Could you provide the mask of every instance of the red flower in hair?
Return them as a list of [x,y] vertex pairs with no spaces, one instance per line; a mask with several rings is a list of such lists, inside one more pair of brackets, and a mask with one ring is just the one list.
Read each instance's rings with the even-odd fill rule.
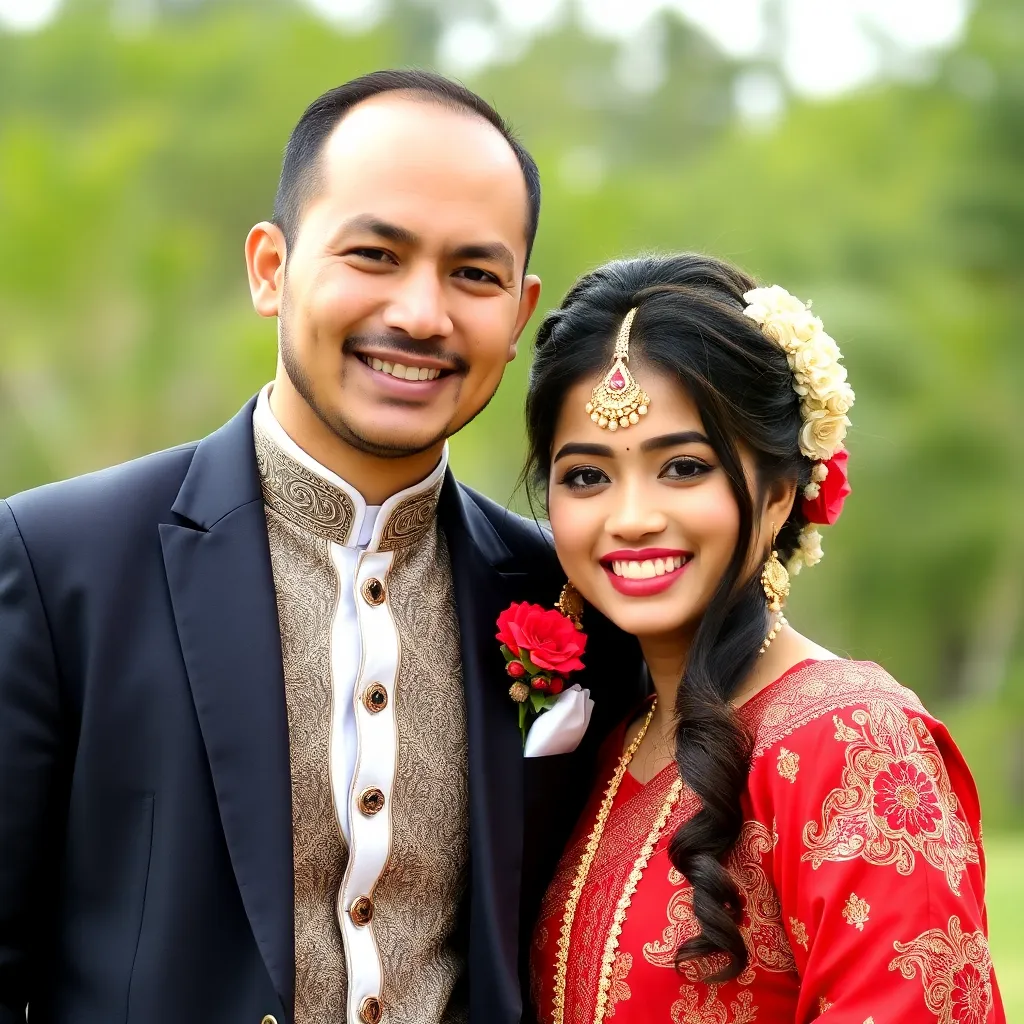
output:
[[802,509],[809,523],[832,526],[840,516],[846,499],[852,493],[847,474],[848,452],[842,448],[829,460],[821,464],[827,468],[827,478],[820,483],[818,497],[813,499],[803,498]]

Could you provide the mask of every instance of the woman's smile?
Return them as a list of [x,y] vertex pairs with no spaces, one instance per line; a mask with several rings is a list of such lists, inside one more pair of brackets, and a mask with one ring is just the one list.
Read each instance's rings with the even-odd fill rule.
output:
[[661,593],[669,588],[682,576],[693,557],[692,552],[660,548],[647,548],[638,550],[623,549],[611,552],[600,559],[601,565],[615,589],[626,596],[643,597]]

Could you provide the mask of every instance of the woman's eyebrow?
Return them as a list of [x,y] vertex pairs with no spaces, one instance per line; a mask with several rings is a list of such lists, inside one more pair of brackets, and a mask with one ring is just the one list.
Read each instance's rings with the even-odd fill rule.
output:
[[552,461],[556,462],[570,455],[586,455],[596,457],[612,458],[613,454],[611,447],[591,443],[571,442],[562,446]]
[[684,444],[701,444],[710,445],[709,439],[703,434],[698,431],[684,431],[660,436],[644,441],[641,445],[641,450],[647,452]]

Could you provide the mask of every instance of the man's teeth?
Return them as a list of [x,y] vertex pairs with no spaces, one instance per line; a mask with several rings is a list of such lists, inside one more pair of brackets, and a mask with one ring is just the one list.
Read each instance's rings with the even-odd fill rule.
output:
[[611,564],[612,570],[615,575],[629,579],[640,579],[653,578],[681,568],[684,563],[688,559],[683,556],[674,556],[667,558],[650,559],[641,561],[633,560],[614,560]]
[[411,381],[418,380],[433,380],[440,376],[441,370],[425,367],[406,366],[400,363],[394,363],[386,362],[376,358],[365,360],[375,370],[383,372],[397,378]]

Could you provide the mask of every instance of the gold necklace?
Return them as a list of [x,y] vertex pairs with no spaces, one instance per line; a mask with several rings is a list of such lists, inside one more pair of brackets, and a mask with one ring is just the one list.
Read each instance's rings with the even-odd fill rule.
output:
[[[614,801],[628,766],[645,736],[657,706],[656,697],[638,735],[621,757],[607,789],[575,876],[565,907],[557,948],[553,1024],[563,1024],[568,957],[572,929],[580,898],[603,835]],[[599,1024],[604,1018],[611,978],[611,967],[614,960],[623,921],[633,894],[682,788],[682,780],[676,779],[658,815],[654,826],[634,864],[624,891],[618,902],[605,944],[594,1024]]]
[[[645,736],[657,706],[656,696],[639,733],[621,757],[609,784],[579,864],[565,907],[557,948],[552,1024],[563,1024],[568,958],[572,928],[581,895],[601,841],[616,796],[627,768]],[[617,903],[605,942],[598,985],[593,1024],[602,1024],[606,1014],[613,967],[623,923],[635,891],[672,812],[682,793],[683,781],[678,777],[672,785],[628,877],[622,894]],[[762,656],[787,622],[780,614],[758,654]]]

